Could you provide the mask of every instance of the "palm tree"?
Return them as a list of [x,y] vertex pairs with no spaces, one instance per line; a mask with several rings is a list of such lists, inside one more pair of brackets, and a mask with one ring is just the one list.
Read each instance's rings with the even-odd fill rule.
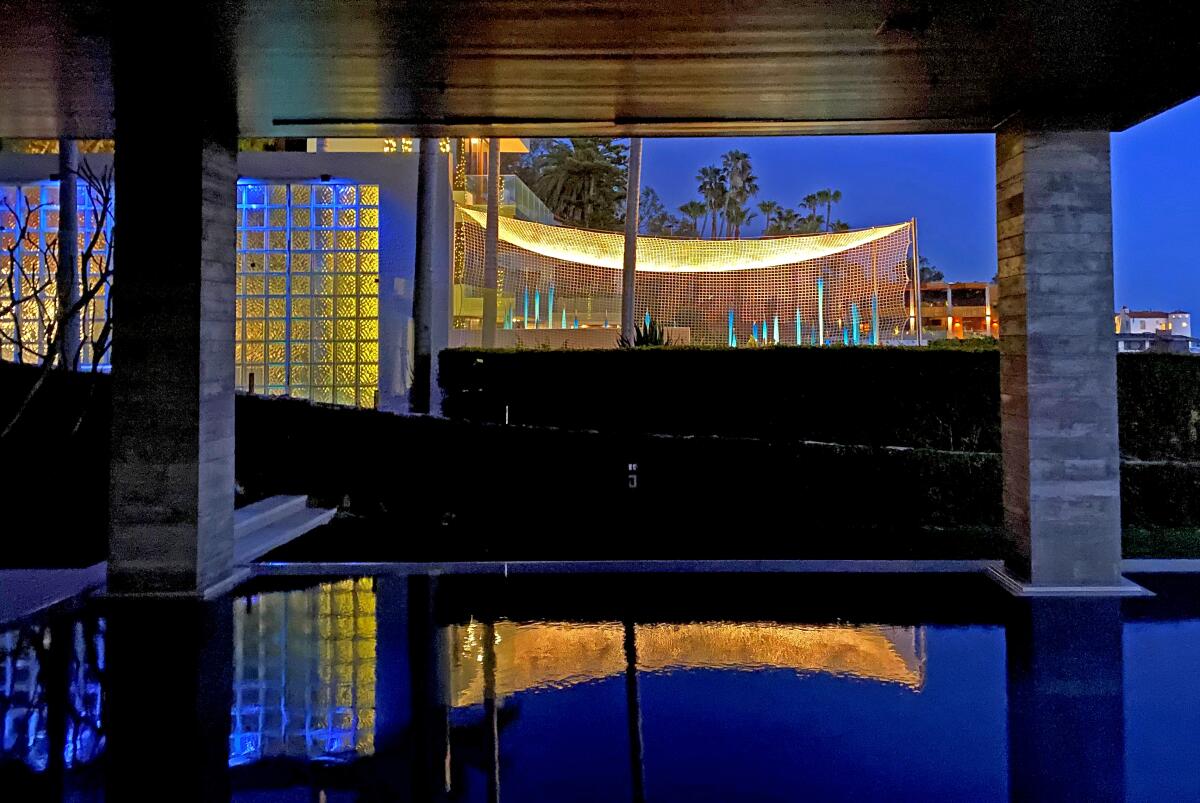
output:
[[801,208],[807,210],[809,214],[808,217],[812,218],[817,216],[817,212],[822,202],[818,195],[814,193],[804,196],[800,203]]
[[799,216],[797,212],[790,208],[782,208],[776,212],[774,225],[776,230],[780,233],[792,233],[796,231],[799,224]]
[[699,182],[699,191],[711,215],[712,223],[710,237],[717,238],[718,215],[725,206],[728,193],[724,171],[720,168],[715,165],[701,168],[696,177]]
[[801,233],[817,233],[823,230],[824,226],[824,218],[820,215],[811,212],[800,218],[797,224],[796,230]]
[[832,206],[840,202],[842,198],[842,194],[839,190],[835,190],[827,188],[819,191],[815,194],[818,202],[825,204],[825,218],[827,230],[832,231],[837,230],[833,222],[832,213]]
[[540,157],[538,176],[531,188],[560,217],[588,228],[615,228],[617,224],[616,207],[625,194],[625,148],[610,141],[576,137],[568,141],[555,140]]
[[740,228],[751,220],[756,217],[756,213],[749,211],[746,207],[732,204],[727,206],[725,214],[731,236],[734,240],[740,238]]
[[737,210],[758,193],[757,177],[753,175],[749,155],[743,151],[731,150],[723,155],[722,159],[724,172],[728,178],[729,193],[726,202],[726,217],[731,237],[740,238],[740,224],[730,223],[731,217],[743,223],[750,218]]
[[699,232],[699,237],[703,236],[699,221],[707,216],[707,207],[701,201],[692,200],[680,206],[678,209],[685,217],[691,220],[693,229]]
[[779,202],[768,200],[758,203],[757,207],[763,216],[764,222],[764,234],[776,233],[776,217],[780,209]]

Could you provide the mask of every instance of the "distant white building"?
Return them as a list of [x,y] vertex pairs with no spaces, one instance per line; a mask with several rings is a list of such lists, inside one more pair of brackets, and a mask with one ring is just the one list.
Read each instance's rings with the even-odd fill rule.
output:
[[1179,353],[1200,353],[1200,340],[1193,336],[1190,313],[1182,310],[1167,311],[1153,310],[1131,310],[1126,306],[1114,315],[1119,352],[1146,351],[1165,351]]

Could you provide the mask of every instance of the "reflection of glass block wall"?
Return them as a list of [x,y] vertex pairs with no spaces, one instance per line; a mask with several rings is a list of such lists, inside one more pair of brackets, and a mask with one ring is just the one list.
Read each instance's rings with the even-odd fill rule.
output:
[[328,583],[300,591],[266,593],[234,602],[235,650],[233,724],[230,740],[230,764],[240,764],[272,756],[325,757],[368,755],[374,751],[375,703],[375,596],[369,578]]
[[[64,630],[52,630],[44,623],[35,623],[13,630],[0,632],[0,764],[9,761],[19,762],[38,772],[48,769],[51,749],[62,749],[64,766],[68,769],[88,764],[104,753],[103,695],[101,685],[105,669],[105,621],[90,615],[64,625]],[[69,675],[67,699],[69,707],[63,745],[52,745],[48,728],[48,692],[44,675],[48,649],[66,649]]]
[[238,387],[247,389],[253,373],[256,392],[289,395],[325,402],[372,407],[378,379],[379,186],[328,181],[284,184],[240,184],[238,190],[238,244],[235,355]]
[[[49,336],[57,312],[56,245],[59,222],[59,182],[46,181],[27,185],[0,185],[0,309],[7,313],[0,315],[0,359],[36,363],[48,352]],[[96,293],[77,320],[83,347],[80,357],[81,367],[90,367],[93,360],[91,341],[100,339],[109,311],[109,281],[97,286],[111,257],[112,209],[95,199],[86,182],[79,180],[77,202],[79,253],[81,257],[89,256],[87,276],[80,278],[80,293],[95,287]],[[102,355],[100,365],[108,366],[108,352]],[[96,235],[97,223],[102,224],[102,230]]]

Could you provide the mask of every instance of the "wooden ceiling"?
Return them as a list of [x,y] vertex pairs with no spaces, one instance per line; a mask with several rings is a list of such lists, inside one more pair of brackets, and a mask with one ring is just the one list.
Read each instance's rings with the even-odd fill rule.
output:
[[[367,136],[413,134],[608,134],[687,135],[877,133],[988,131],[1016,113],[1062,126],[1103,126],[1117,131],[1200,93],[1200,2],[1189,0],[586,0],[241,0],[229,13],[238,88],[239,127],[244,136]],[[113,0],[0,0],[0,136],[110,136],[113,128],[111,63]],[[148,22],[146,36],[189,36],[193,28],[183,25],[172,31],[172,16],[165,12]],[[167,113],[177,103],[165,98],[164,131],[180,123]]]

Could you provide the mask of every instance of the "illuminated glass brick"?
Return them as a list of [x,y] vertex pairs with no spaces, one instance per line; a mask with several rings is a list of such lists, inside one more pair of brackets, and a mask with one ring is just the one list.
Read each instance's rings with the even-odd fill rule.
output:
[[[263,386],[269,391],[346,404],[373,405],[378,378],[378,231],[378,187],[331,182],[240,185],[237,278],[239,338],[244,344],[239,359],[239,382],[246,383],[250,366],[269,373]],[[262,342],[266,340],[270,367],[263,366]],[[359,226],[369,226],[370,237],[360,236]],[[249,343],[259,342],[253,354]]]

